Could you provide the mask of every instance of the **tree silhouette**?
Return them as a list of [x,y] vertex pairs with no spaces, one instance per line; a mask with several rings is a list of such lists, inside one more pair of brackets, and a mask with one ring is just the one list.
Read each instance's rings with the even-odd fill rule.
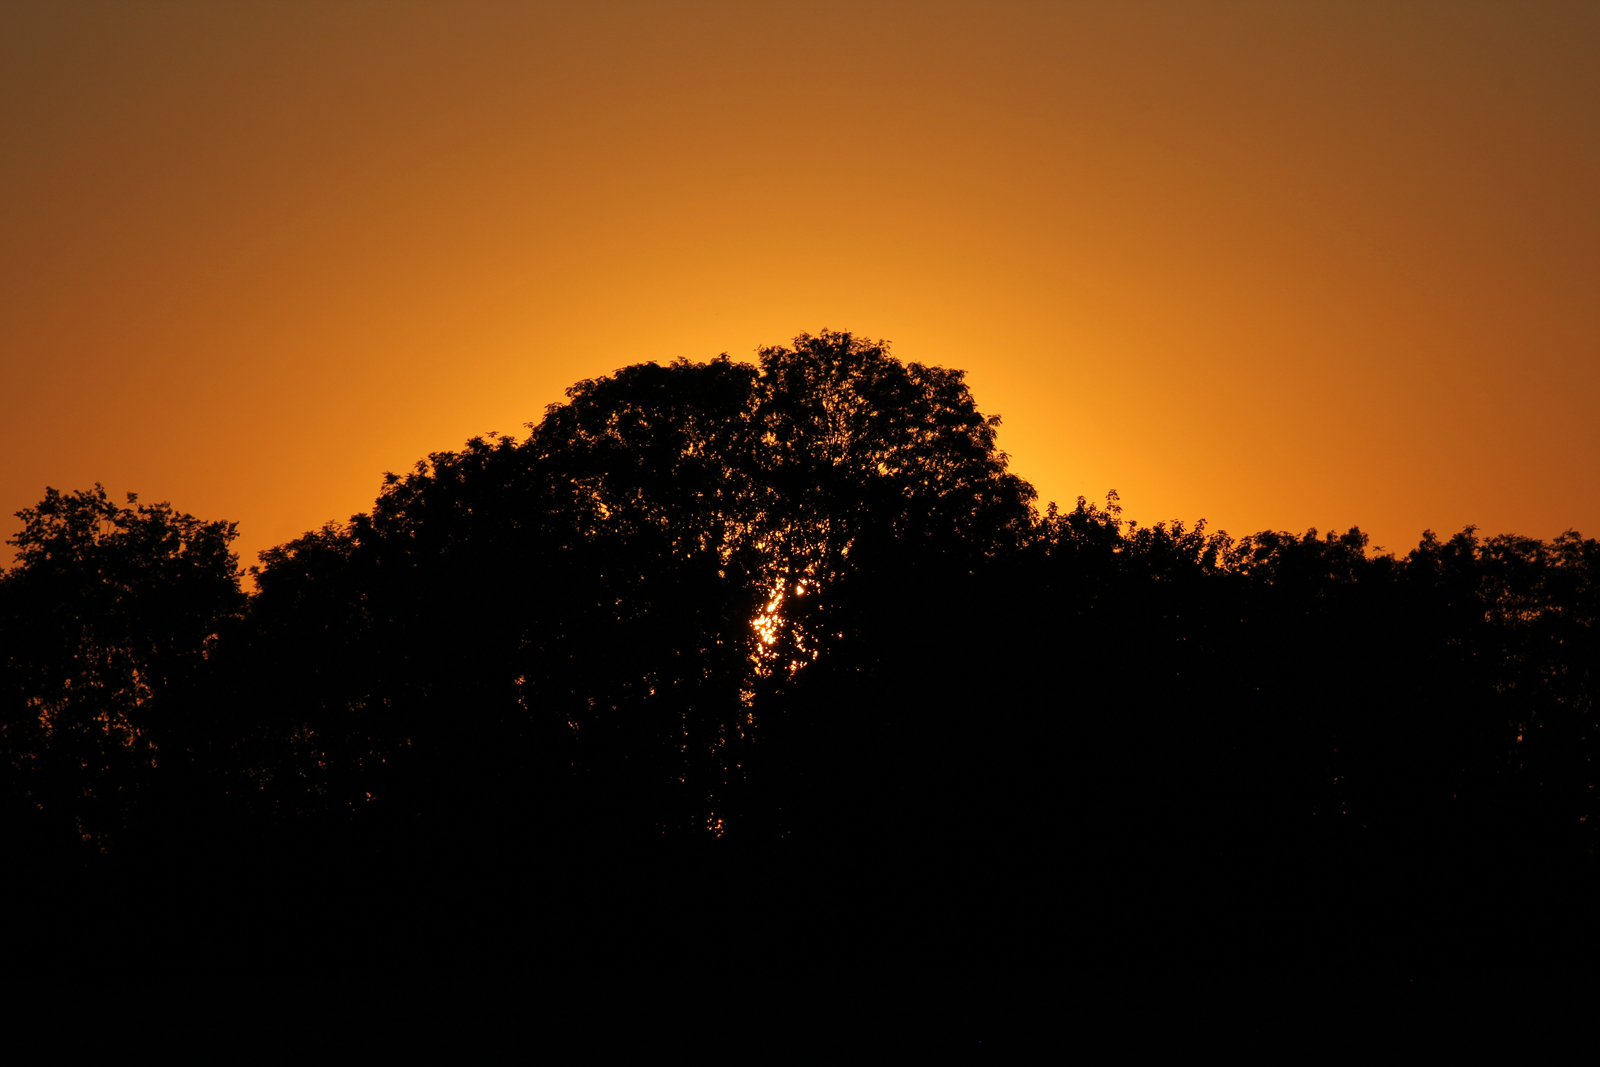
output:
[[966,967],[1001,967],[998,945],[1070,941],[1109,976],[1151,958],[1253,968],[1332,958],[1354,970],[1489,967],[1498,945],[1543,943],[1498,902],[1533,892],[1574,931],[1587,930],[1577,900],[1594,885],[1600,544],[1570,532],[1553,541],[1429,533],[1405,556],[1374,551],[1362,531],[1250,534],[1125,519],[1117,499],[1037,511],[958,372],[897,361],[882,343],[827,331],[758,351],[758,362],[640,364],[573,386],[522,439],[490,433],[387,478],[371,510],[263,552],[250,598],[240,593],[230,524],[53,489],[24,518],[17,565],[0,576],[0,735],[6,778],[4,832],[35,871],[247,869],[305,886],[540,885],[601,926],[630,911],[685,930],[787,920],[834,937],[897,938],[892,951],[930,962],[959,942]]
[[[643,365],[573,387],[520,444],[507,437],[481,438],[390,480],[371,515],[297,541],[265,557],[254,615],[286,636],[328,628],[294,613],[331,611],[342,623],[338,670],[315,666],[317,685],[336,675],[350,691],[313,701],[328,724],[374,708],[350,770],[380,750],[385,770],[344,792],[397,803],[417,816],[447,796],[473,811],[556,810],[584,835],[736,835],[764,820],[770,834],[776,793],[765,783],[761,802],[748,792],[754,765],[793,778],[794,755],[767,757],[783,730],[785,692],[818,657],[863,659],[908,596],[940,566],[964,567],[1027,534],[1031,489],[1007,472],[994,444],[994,421],[979,414],[958,373],[898,363],[881,346],[840,333],[762,351],[759,368],[732,363]],[[317,653],[271,653],[300,687],[312,684],[288,664],[321,664]],[[282,736],[348,735],[350,728],[284,724]],[[311,592],[313,580],[342,591],[331,608]],[[839,724],[865,745],[876,723]]]
[[18,564],[0,578],[0,742],[8,771],[8,819],[18,837],[66,862],[78,851],[105,852],[145,808],[156,805],[158,784],[183,778],[201,752],[209,728],[197,689],[210,655],[244,609],[236,557],[227,548],[235,535],[233,523],[199,521],[164,504],[117,506],[98,484],[93,490],[64,495],[51,488],[38,506],[20,512],[25,527],[10,543],[17,547]]

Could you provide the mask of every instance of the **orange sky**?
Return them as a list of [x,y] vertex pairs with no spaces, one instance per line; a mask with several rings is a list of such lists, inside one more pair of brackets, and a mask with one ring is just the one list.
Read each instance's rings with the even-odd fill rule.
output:
[[1360,525],[1391,549],[1468,524],[1550,538],[1568,526],[1600,534],[1600,5],[1465,4],[474,5],[438,4],[6,4],[0,22],[0,514],[96,481],[209,518],[239,519],[243,556],[370,505],[383,473],[487,430],[518,431],[571,383],[637,361],[734,354],[826,327],[891,339],[899,357],[965,368],[983,410],[1004,415],[1001,444],[1047,499],[1120,492],[1129,513],[1144,520],[1205,517],[1229,531]]

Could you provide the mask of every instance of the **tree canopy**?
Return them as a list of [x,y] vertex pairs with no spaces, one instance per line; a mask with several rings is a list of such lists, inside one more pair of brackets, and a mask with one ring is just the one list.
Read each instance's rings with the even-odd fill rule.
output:
[[99,487],[66,495],[51,489],[37,506],[20,512],[25,527],[11,542],[17,549],[17,565],[0,576],[1,741],[8,782],[9,821],[22,837],[40,840],[51,853],[77,841],[96,851],[106,850],[150,799],[161,768],[180,775],[207,731],[195,696],[209,656],[245,608],[236,558],[229,550],[234,524],[198,520],[162,504],[118,506]]
[[57,493],[24,512],[16,564],[0,576],[0,751],[8,840],[30,870],[239,863],[324,870],[497,871],[509,880],[636,865],[646,856],[795,863],[811,873],[848,868],[862,885],[889,884],[921,923],[976,900],[1045,925],[1066,870],[1074,888],[1165,944],[1207,927],[1196,915],[1261,912],[1266,885],[1284,900],[1362,900],[1362,878],[1399,887],[1335,931],[1386,930],[1418,900],[1453,899],[1463,916],[1505,884],[1491,869],[1593,880],[1599,543],[1570,532],[1554,540],[1428,534],[1405,556],[1374,552],[1362,531],[1227,533],[1126,520],[1116,499],[1039,511],[958,372],[898,361],[882,343],[830,331],[759,351],[757,362],[639,364],[575,386],[520,438],[491,433],[388,476],[371,510],[264,552],[245,596],[228,525],[89,492]]

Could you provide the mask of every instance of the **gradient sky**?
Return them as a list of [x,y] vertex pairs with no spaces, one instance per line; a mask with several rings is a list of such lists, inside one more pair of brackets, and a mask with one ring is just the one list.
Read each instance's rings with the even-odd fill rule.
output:
[[827,327],[890,340],[900,358],[964,368],[982,409],[1003,415],[1002,446],[1047,500],[1119,491],[1130,516],[1208,520],[1232,532],[1360,526],[1402,551],[1427,527],[1552,536],[1569,527],[1600,533],[1600,4],[1431,4],[471,4],[5,4],[0,21],[0,514],[93,482],[240,524],[242,557],[370,505],[385,472],[489,430],[519,432],[572,383],[637,361],[734,355]]

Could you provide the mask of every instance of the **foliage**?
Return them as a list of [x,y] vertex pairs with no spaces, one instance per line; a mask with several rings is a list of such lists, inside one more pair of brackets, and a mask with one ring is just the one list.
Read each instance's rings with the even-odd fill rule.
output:
[[1038,511],[957,372],[898,362],[882,343],[829,332],[759,351],[759,363],[641,364],[572,387],[522,439],[491,433],[388,477],[372,509],[263,553],[248,604],[240,592],[230,524],[54,489],[24,517],[17,566],[0,577],[0,716],[11,840],[45,867],[141,850],[449,871],[608,869],[602,855],[791,856],[809,870],[893,871],[899,889],[1047,914],[1058,870],[1120,915],[1177,914],[1175,901],[1241,916],[1262,885],[1302,901],[1311,884],[1347,903],[1381,881],[1391,902],[1510,892],[1498,871],[1593,872],[1600,544],[1570,532],[1554,540],[1428,534],[1405,556],[1374,552],[1362,531],[1229,534],[1176,522],[1141,525],[1124,517],[1117,497]]
[[224,632],[244,609],[236,557],[227,549],[236,532],[232,523],[200,521],[165,504],[118,506],[98,484],[93,490],[64,495],[51,488],[38,506],[20,512],[25,528],[10,542],[18,549],[16,565],[0,578],[0,729],[13,818],[24,824],[18,832],[41,833],[41,825],[70,825],[74,839],[102,851],[128,823],[161,769],[187,762],[204,731],[193,691]]

